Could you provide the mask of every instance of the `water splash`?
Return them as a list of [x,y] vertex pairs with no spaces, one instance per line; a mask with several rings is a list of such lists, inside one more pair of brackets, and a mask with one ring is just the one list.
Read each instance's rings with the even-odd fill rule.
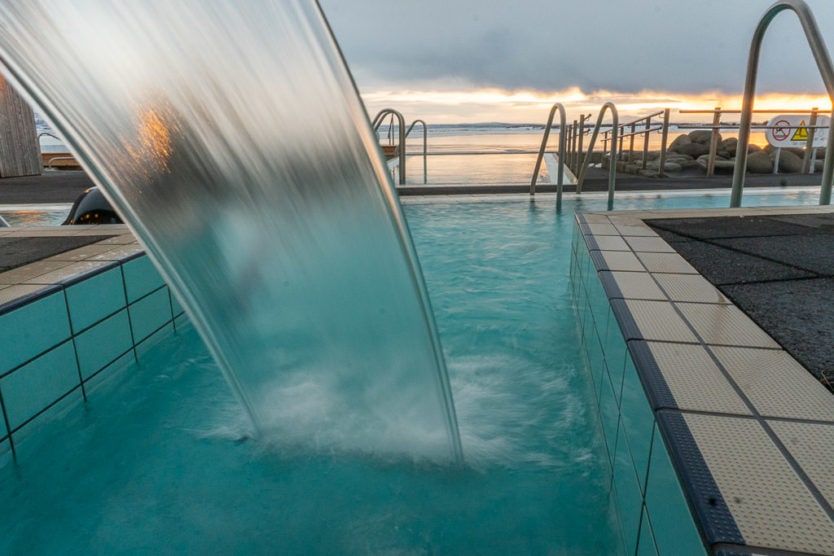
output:
[[360,100],[316,2],[310,1],[161,1],[113,3],[105,0],[5,1],[0,6],[3,24],[0,46],[8,77],[36,102],[131,226],[176,293],[262,434],[294,435],[299,431],[330,448],[379,452],[415,450],[420,456],[461,458],[461,449],[449,383],[419,267],[407,230]]

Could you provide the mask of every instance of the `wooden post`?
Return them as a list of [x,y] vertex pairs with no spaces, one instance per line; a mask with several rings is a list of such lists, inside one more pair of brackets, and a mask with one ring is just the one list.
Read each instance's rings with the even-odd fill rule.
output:
[[41,174],[41,161],[39,144],[35,126],[33,110],[4,79],[0,78],[0,178],[36,175]]
[[801,171],[804,173],[813,174],[814,170],[812,157],[812,153],[815,149],[813,146],[818,116],[818,107],[813,107],[810,117],[807,129],[808,133]]
[[590,117],[590,115],[587,116],[581,113],[579,121],[578,138],[578,147],[577,151],[579,154],[577,159],[584,157],[584,144],[583,146],[585,123],[586,119]]
[[660,153],[658,176],[663,178],[665,174],[664,170],[665,168],[666,153],[668,137],[670,114],[670,108],[665,108],[664,113]]
[[714,172],[716,157],[718,142],[721,113],[721,107],[716,107],[714,110],[714,115],[712,127],[712,132],[710,142],[710,147],[706,172],[706,176],[712,176]]

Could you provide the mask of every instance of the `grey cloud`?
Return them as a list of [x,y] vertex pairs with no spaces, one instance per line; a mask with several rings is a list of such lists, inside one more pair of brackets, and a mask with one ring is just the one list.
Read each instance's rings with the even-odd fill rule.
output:
[[[500,2],[449,0],[319,0],[361,88],[384,84],[402,88],[451,79],[479,86],[553,91],[576,85],[587,91],[602,89],[632,92],[648,89],[687,92],[718,90],[737,93],[742,87],[749,43],[756,23],[772,0],[630,0],[527,0]],[[788,14],[777,17],[766,38],[760,75],[760,89],[793,92],[823,89],[795,16]],[[812,0],[811,5],[829,44],[834,44],[834,1]]]

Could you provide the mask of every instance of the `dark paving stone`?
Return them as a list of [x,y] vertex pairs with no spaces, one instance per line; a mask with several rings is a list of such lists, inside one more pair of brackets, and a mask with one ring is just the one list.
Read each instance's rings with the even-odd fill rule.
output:
[[834,343],[834,308],[829,300],[834,289],[834,279],[829,278],[723,286],[719,287],[731,300],[765,330],[795,358],[818,378],[825,375],[834,378],[834,352],[831,348]]
[[669,244],[708,280],[714,285],[718,285],[779,280],[790,280],[815,277],[813,273],[709,243],[700,241],[683,241]]
[[654,228],[654,231],[663,239],[670,244],[685,242],[700,241],[693,238],[681,235],[671,231],[659,228]]
[[60,203],[73,203],[83,191],[94,185],[92,181],[86,173],[81,171],[62,171],[60,172],[50,172],[40,176],[32,176],[0,179],[0,204]]
[[78,248],[112,237],[111,235],[95,236],[51,237],[0,238],[0,272],[2,272],[74,249]]
[[782,222],[790,223],[823,230],[830,230],[834,231],[834,214],[805,214],[801,215],[791,215],[769,216],[769,218]]
[[749,216],[745,217],[716,217],[652,220],[646,223],[653,228],[665,230],[688,237],[699,239],[709,239],[770,236],[781,235],[814,233],[814,228],[795,223],[784,222],[768,217]]
[[768,259],[806,270],[821,276],[834,276],[834,234],[826,233],[819,233],[810,235],[772,236],[765,239],[758,237],[739,238],[715,240],[716,244],[751,255]]

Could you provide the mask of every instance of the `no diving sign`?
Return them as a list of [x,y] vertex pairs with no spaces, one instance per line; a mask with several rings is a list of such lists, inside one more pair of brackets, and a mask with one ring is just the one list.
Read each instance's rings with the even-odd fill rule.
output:
[[[810,115],[777,115],[769,121],[766,136],[769,144],[775,147],[805,147],[810,131],[808,126],[810,119]],[[828,134],[828,128],[830,121],[830,117],[819,115],[816,122],[813,143],[813,147],[822,147],[826,146]]]

